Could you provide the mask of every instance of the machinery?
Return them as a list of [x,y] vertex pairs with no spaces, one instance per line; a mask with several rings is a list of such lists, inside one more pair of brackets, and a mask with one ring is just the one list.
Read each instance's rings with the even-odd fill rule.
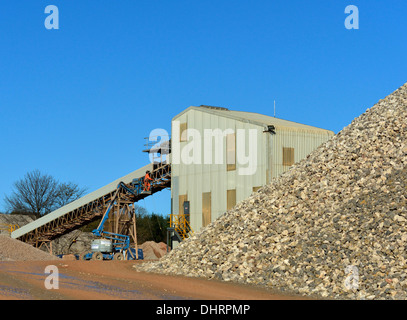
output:
[[92,231],[94,235],[101,238],[92,241],[91,246],[91,252],[83,254],[78,258],[81,260],[139,260],[143,259],[143,253],[142,249],[130,248],[130,236],[104,231],[104,226],[109,216],[109,214],[115,202],[116,197],[123,189],[131,194],[135,194],[135,190],[126,185],[121,181],[117,187],[117,191],[115,196],[109,205],[99,224],[98,228]]
[[[142,251],[135,246],[130,247],[130,238],[135,244],[137,240],[136,225],[133,204],[171,186],[171,165],[159,159],[153,162],[113,182],[38,219],[15,230],[10,228],[11,237],[39,248],[48,247],[52,240],[101,218],[100,226],[92,232],[100,238],[94,241],[90,251],[77,256],[77,258],[92,259],[143,259]],[[145,176],[147,171],[150,171],[151,183],[149,190],[145,188]],[[150,148],[144,152],[164,152],[169,153],[168,149],[159,150]],[[111,219],[105,225],[110,213]],[[108,234],[108,230],[113,232]]]
[[143,253],[142,249],[138,249],[136,254],[135,248],[130,248],[130,237],[125,235],[116,234],[107,232],[103,232],[103,238],[99,239],[93,240],[91,244],[91,252],[85,254],[79,259],[86,260],[143,260]]

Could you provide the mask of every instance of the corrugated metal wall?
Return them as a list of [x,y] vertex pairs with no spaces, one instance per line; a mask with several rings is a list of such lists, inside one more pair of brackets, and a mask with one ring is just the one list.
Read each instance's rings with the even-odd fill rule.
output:
[[290,168],[287,166],[283,166],[283,148],[294,148],[294,161],[297,162],[305,158],[314,150],[329,139],[333,135],[328,132],[316,132],[301,130],[290,130],[278,128],[276,134],[272,136],[271,141],[272,176],[273,178],[277,177]]
[[[178,214],[180,196],[186,195],[190,203],[191,225],[194,230],[199,230],[202,226],[202,201],[204,192],[206,199],[211,199],[211,220],[213,221],[227,210],[227,190],[236,190],[236,203],[248,197],[253,191],[253,187],[261,186],[266,183],[266,175],[268,154],[267,137],[268,133],[263,133],[263,127],[249,123],[245,123],[231,119],[195,110],[190,110],[173,119],[172,134],[172,145],[176,141],[181,141],[177,136],[178,126],[183,123],[187,123],[187,129],[197,129],[201,137],[201,164],[177,164],[172,163],[172,176],[174,180],[172,186],[173,212]],[[215,164],[215,138],[212,139],[212,164],[204,164],[204,129],[220,129],[223,133],[227,129],[231,129],[236,133],[238,129],[244,129],[245,135],[245,156],[249,155],[249,129],[256,130],[257,134],[256,142],[257,146],[257,154],[256,172],[252,175],[240,175],[238,170],[247,167],[241,164],[236,160],[236,170],[227,171],[226,158],[226,137],[223,138],[222,150],[223,158],[222,164]],[[192,140],[180,142],[181,156]],[[237,143],[236,148],[240,148]],[[176,151],[172,147],[172,152]]]
[[[203,198],[206,206],[209,198],[211,203],[210,217],[212,222],[227,210],[229,193],[229,207],[234,196],[237,203],[252,195],[253,190],[270,182],[272,177],[276,177],[289,168],[288,166],[283,166],[283,148],[294,148],[294,157],[295,163],[303,158],[332,136],[328,131],[316,131],[292,128],[276,128],[276,134],[264,132],[265,126],[246,121],[242,121],[191,108],[174,118],[172,125],[172,159],[174,159],[176,149],[174,145],[178,140],[181,156],[189,151],[192,156],[191,142],[195,137],[185,142],[180,142],[180,124],[187,123],[187,129],[195,129],[199,132],[200,142],[201,164],[185,164],[181,160],[179,165],[172,161],[172,193],[173,213],[178,213],[182,205],[181,201],[186,198],[190,202],[191,226],[195,231],[199,231],[203,225],[203,208],[206,213],[205,222],[209,211],[203,207]],[[245,175],[239,174],[241,168],[246,168],[241,163],[238,152],[240,148],[238,140],[236,144],[236,170],[227,171],[226,158],[226,140],[224,136],[222,145],[223,159],[222,164],[204,164],[204,129],[219,129],[223,131],[230,128],[236,133],[243,128],[244,138],[244,156],[256,154],[256,169],[254,174]],[[255,130],[256,152],[250,150],[254,143],[249,144],[249,130]],[[212,139],[212,162],[214,162],[215,148],[215,139]]]

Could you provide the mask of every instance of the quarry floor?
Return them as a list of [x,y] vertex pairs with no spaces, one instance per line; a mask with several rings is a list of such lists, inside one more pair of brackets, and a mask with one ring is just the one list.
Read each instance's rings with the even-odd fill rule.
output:
[[[143,262],[125,261],[62,261],[8,261],[0,262],[0,300],[189,300],[287,300],[298,299],[298,297],[281,295],[264,289],[211,280],[154,274],[150,273],[138,272],[133,268],[134,264]],[[50,280],[56,275],[55,269],[45,270],[50,265],[57,267],[58,275],[58,282]],[[58,289],[49,289],[45,287],[46,282],[49,286],[58,284]]]

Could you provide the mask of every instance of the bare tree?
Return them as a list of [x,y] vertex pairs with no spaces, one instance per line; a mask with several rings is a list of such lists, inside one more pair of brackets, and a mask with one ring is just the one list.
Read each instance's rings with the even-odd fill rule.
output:
[[55,200],[55,209],[62,207],[80,198],[84,195],[87,190],[87,188],[80,188],[78,185],[71,182],[67,182],[69,183],[61,183],[59,184]]
[[85,189],[80,189],[76,184],[70,183],[59,183],[56,179],[49,175],[43,174],[38,170],[34,170],[34,171],[27,173],[24,178],[17,181],[13,184],[14,189],[11,195],[4,198],[8,211],[15,213],[33,213],[38,218],[68,203],[81,197],[85,191]]

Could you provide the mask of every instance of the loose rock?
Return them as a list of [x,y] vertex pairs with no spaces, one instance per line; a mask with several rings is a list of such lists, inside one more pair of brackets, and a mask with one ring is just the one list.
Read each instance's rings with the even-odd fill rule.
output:
[[329,299],[407,299],[407,249],[407,169],[407,84],[406,84],[368,110],[322,146],[271,183],[237,205],[200,232],[183,242],[175,249],[157,262],[138,265],[139,270],[223,280],[269,287],[276,290]]

